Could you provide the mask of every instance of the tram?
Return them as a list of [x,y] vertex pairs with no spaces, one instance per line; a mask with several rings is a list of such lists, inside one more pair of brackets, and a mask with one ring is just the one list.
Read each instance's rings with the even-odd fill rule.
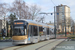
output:
[[36,43],[43,40],[49,40],[51,38],[55,38],[54,30],[54,26],[49,25],[37,22],[29,20],[21,19],[19,20],[15,20],[13,24],[13,34],[12,39],[13,41],[12,42],[14,45],[21,44]]

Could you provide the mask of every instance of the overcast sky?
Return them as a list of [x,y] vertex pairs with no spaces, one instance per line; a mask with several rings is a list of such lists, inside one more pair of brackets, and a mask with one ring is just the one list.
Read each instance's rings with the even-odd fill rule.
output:
[[[54,11],[54,6],[58,6],[58,5],[63,4],[63,5],[66,5],[70,7],[71,14],[70,15],[75,20],[75,12],[74,11],[75,11],[75,0],[53,0],[51,1],[51,0],[24,0],[27,4],[32,5],[32,4],[37,4],[39,8],[40,7],[41,8],[42,12],[53,12]],[[49,21],[52,21],[53,22],[54,21],[54,18],[53,15],[49,15],[45,17],[45,22],[49,22]],[[5,2],[5,3],[8,3],[11,4],[14,0],[0,0],[0,3],[4,3]],[[54,1],[52,2],[52,1]],[[53,3],[55,3],[53,4]],[[55,5],[54,4],[55,4]]]

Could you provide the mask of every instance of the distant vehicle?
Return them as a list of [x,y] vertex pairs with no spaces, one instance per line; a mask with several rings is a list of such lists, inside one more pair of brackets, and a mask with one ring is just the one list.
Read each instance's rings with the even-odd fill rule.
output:
[[13,26],[13,34],[12,38],[13,42],[14,45],[21,44],[35,43],[36,43],[43,40],[49,40],[51,38],[55,38],[54,30],[54,26],[49,25],[37,22],[36,22],[29,20],[22,19],[20,20],[15,20]]

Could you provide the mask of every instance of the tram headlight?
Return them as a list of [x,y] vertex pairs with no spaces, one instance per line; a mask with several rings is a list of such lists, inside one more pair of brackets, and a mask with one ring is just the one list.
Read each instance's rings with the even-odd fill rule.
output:
[[24,38],[27,39],[27,36]]

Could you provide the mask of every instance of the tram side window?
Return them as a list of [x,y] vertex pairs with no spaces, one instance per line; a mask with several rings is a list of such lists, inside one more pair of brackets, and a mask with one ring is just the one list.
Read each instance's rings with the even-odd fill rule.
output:
[[47,28],[47,35],[49,35],[49,28]]
[[51,33],[51,29],[49,29],[50,35]]
[[43,27],[39,27],[39,34],[42,35],[43,35]]
[[29,25],[29,36],[32,36],[32,32],[33,28],[32,30],[32,25]]
[[53,29],[50,29],[51,33],[49,34],[53,34]]
[[50,34],[52,34],[51,28],[50,30]]
[[43,29],[43,34],[46,35],[46,30],[44,26]]
[[33,33],[33,26],[31,24],[31,36]]
[[54,34],[54,30],[52,28],[52,34]]
[[38,26],[33,26],[33,34],[34,36],[38,36],[37,30],[38,32],[37,27]]

